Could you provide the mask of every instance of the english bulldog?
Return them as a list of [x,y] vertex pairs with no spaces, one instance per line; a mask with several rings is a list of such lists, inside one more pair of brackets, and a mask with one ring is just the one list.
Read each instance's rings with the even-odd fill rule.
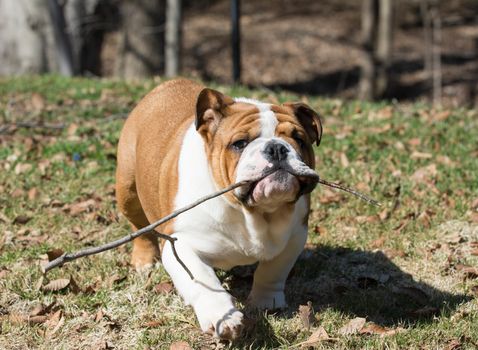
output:
[[232,296],[224,289],[213,269],[229,269],[235,266],[258,263],[247,303],[258,308],[282,308],[286,306],[284,288],[287,276],[306,243],[310,195],[317,182],[300,174],[313,173],[314,165],[313,143],[320,144],[322,127],[319,115],[304,103],[269,104],[246,98],[232,98],[193,81],[178,79],[163,83],[150,92],[133,110],[126,121],[119,140],[117,160],[116,191],[118,207],[136,230],[202,197],[241,180],[262,179],[204,203],[157,228],[161,232],[177,238],[175,245],[179,256],[195,277],[193,281],[174,256],[169,241],[160,245],[154,232],[134,239],[131,263],[138,269],[148,268],[159,258],[185,302],[193,307],[202,330],[221,338],[234,339],[241,333],[243,315],[235,306]]

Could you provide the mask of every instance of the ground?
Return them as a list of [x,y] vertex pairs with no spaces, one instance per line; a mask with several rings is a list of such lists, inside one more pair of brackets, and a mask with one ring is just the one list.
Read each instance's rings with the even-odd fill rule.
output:
[[[319,1],[301,0],[292,1],[278,0],[241,1],[241,28],[242,82],[251,86],[262,86],[272,90],[283,89],[300,93],[312,93],[345,98],[357,97],[361,55],[360,36],[361,21],[360,14],[362,2],[357,0],[323,0]],[[442,21],[441,55],[443,79],[443,102],[449,105],[461,106],[465,103],[473,106],[478,102],[476,84],[478,77],[478,27],[476,23],[478,3],[472,0],[440,1],[440,13]],[[231,83],[230,1],[222,0],[196,1],[186,10],[183,25],[183,74],[197,76],[203,79]],[[395,2],[394,32],[392,62],[390,69],[391,85],[386,97],[406,101],[419,99],[426,100],[431,97],[431,83],[424,70],[424,46],[422,19],[418,1],[401,0]]]
[[[0,262],[0,349],[90,349],[168,349],[174,342],[183,341],[194,349],[286,349],[310,345],[318,348],[471,349],[478,346],[478,142],[478,117],[476,111],[464,109],[432,109],[425,104],[365,103],[235,87],[215,86],[226,93],[257,98],[274,103],[302,99],[322,114],[325,128],[321,146],[316,149],[317,170],[323,179],[340,182],[368,194],[381,202],[382,206],[377,208],[348,195],[320,186],[313,192],[308,243],[287,283],[288,309],[280,312],[246,311],[248,319],[244,338],[234,343],[221,343],[200,332],[191,308],[184,305],[161,266],[146,274],[138,274],[128,265],[130,246],[74,261],[43,276],[41,269],[45,262],[64,251],[72,251],[110,241],[131,232],[127,223],[117,210],[114,197],[115,149],[124,117],[141,97],[158,82],[152,80],[127,83],[112,80],[72,79],[47,76],[0,80]],[[251,268],[241,268],[228,272],[218,271],[223,283],[243,306],[251,282]]]

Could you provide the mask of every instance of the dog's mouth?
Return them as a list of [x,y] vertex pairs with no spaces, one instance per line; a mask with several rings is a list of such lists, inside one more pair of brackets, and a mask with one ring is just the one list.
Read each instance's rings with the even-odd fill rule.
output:
[[300,196],[312,192],[319,180],[319,176],[311,169],[307,167],[293,168],[288,163],[284,163],[264,171],[262,176],[256,181],[242,187],[235,194],[236,196],[243,205],[250,207],[256,206],[263,202],[269,203],[270,201],[287,203],[297,201]]

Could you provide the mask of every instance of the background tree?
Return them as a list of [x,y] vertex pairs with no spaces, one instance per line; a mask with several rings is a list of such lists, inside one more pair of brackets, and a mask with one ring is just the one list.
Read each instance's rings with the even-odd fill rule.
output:
[[149,77],[155,74],[161,73],[164,68],[164,39],[165,5],[164,0],[124,0],[120,2],[120,15],[121,19],[120,36],[120,44],[118,50],[116,66],[116,75],[125,78],[134,78]]
[[166,9],[166,16],[165,61],[165,75],[168,77],[173,77],[178,75],[180,71],[181,43],[182,2],[181,0],[167,0]]
[[393,25],[393,17],[394,7],[393,0],[363,0],[361,18],[362,28],[361,43],[363,52],[361,66],[361,74],[359,86],[359,97],[364,99],[371,100],[379,97],[383,97],[389,87],[390,83],[389,71],[392,55]]

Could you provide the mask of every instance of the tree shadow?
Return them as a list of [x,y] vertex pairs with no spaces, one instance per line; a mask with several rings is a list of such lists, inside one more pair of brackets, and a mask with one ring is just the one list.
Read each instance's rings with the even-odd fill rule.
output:
[[[362,317],[377,324],[389,327],[412,326],[418,323],[430,323],[436,315],[449,316],[461,304],[473,298],[463,294],[453,294],[436,288],[426,283],[414,280],[412,275],[402,270],[381,252],[372,252],[338,247],[322,246],[312,249],[305,249],[288,278],[286,286],[286,295],[289,305],[288,309],[277,313],[280,317],[291,318],[297,311],[299,306],[311,301],[316,312],[327,309],[334,309],[351,317]],[[252,281],[254,266],[233,268],[225,277],[232,294],[240,300],[246,300]],[[280,345],[263,313],[253,313],[249,315],[252,319],[254,332],[261,332],[262,337],[254,336],[253,332],[248,333],[246,328],[246,340],[247,334],[269,346]]]

